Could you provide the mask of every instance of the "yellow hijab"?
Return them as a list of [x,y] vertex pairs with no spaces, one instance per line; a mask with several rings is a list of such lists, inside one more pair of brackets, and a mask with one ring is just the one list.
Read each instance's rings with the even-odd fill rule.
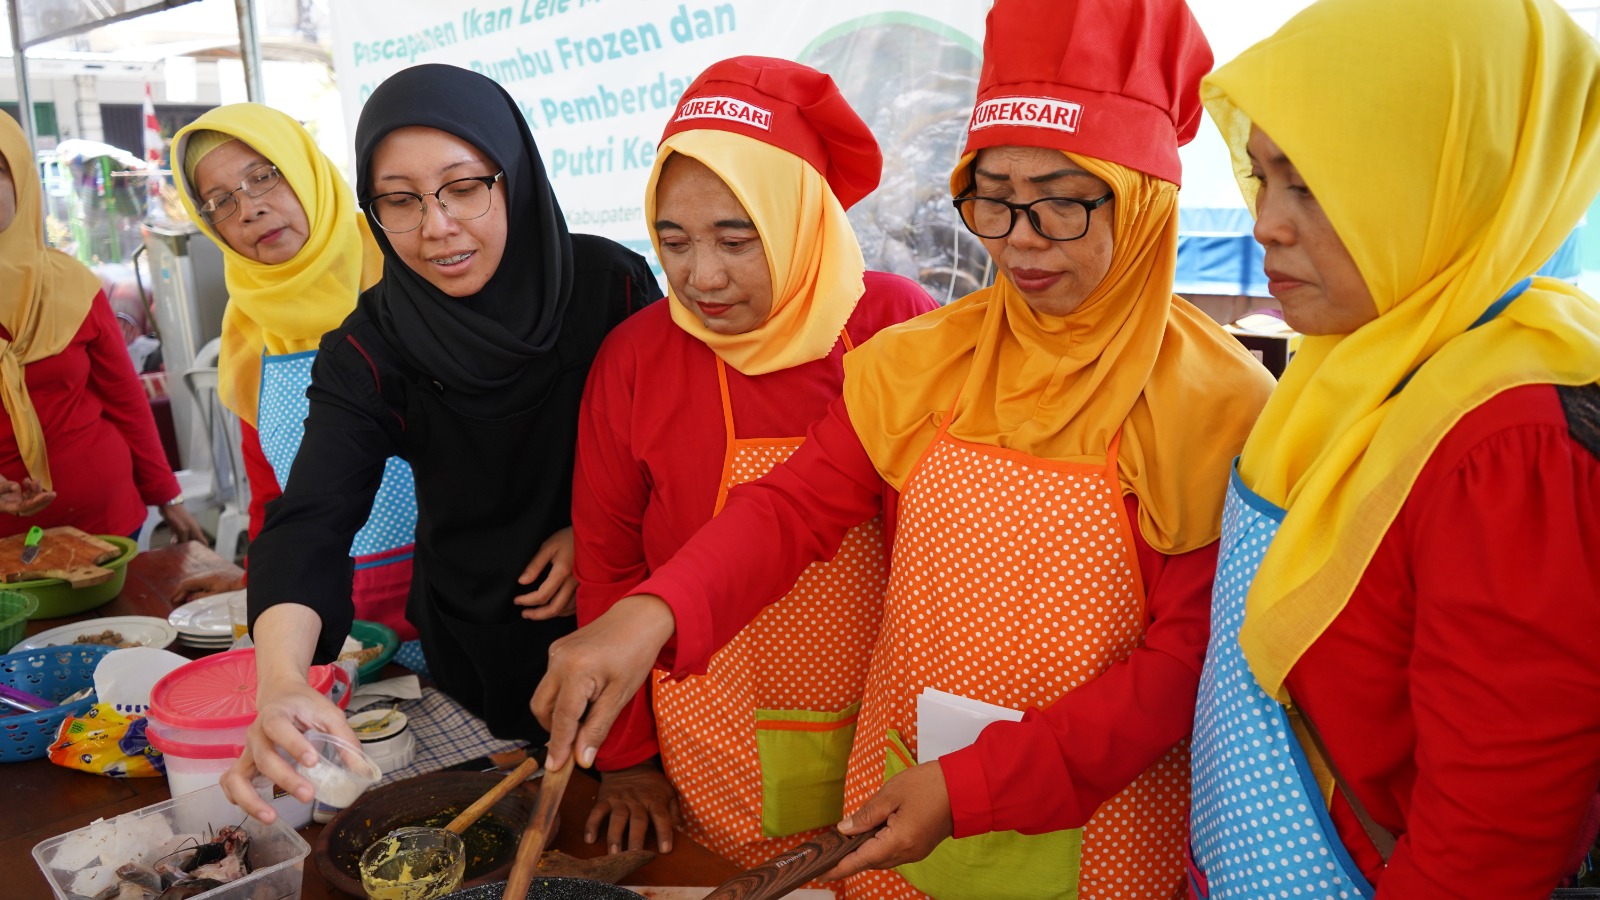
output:
[[864,259],[844,209],[823,177],[812,165],[786,149],[734,132],[706,129],[675,133],[662,142],[645,193],[646,220],[658,258],[662,251],[654,229],[656,188],[662,168],[672,153],[682,153],[706,165],[727,184],[757,227],[771,274],[773,293],[771,311],[762,326],[741,335],[722,335],[708,329],[669,291],[670,312],[674,323],[709,346],[724,362],[746,375],[760,375],[823,358],[831,351],[864,291]]
[[[1069,153],[1068,159],[1107,182],[1115,194],[1112,262],[1106,277],[1071,315],[1054,317],[1037,314],[1007,279],[883,333],[846,357],[845,401],[856,431],[882,477],[899,490],[955,401],[949,433],[956,438],[1058,461],[1103,461],[1117,431],[1122,434],[1118,466],[1123,489],[1140,497],[1139,530],[1156,549],[1171,554],[1195,549],[1217,539],[1229,467],[1271,389],[1271,376],[1209,318],[1172,292],[1177,243],[1177,186],[1115,163]],[[952,192],[959,195],[970,179],[971,154],[960,161],[952,177]]]
[[316,349],[323,334],[339,325],[354,307],[359,293],[381,278],[382,258],[349,186],[302,126],[282,112],[255,103],[240,103],[213,109],[178,132],[174,139],[173,160],[184,161],[187,142],[196,131],[214,131],[231,135],[252,147],[280,169],[286,183],[305,209],[311,229],[306,245],[289,261],[275,265],[254,262],[235,252],[197,212],[197,187],[186,178],[179,179],[181,196],[189,217],[216,240],[223,251],[229,300],[223,318],[219,362],[219,395],[224,405],[253,427],[256,423],[262,354],[281,355]]
[[[1298,168],[1361,270],[1381,316],[1347,336],[1307,337],[1245,446],[1239,469],[1247,486],[1288,512],[1250,590],[1240,643],[1262,688],[1284,700],[1283,682],[1293,664],[1343,608],[1433,450],[1463,415],[1500,392],[1525,384],[1579,385],[1600,380],[1600,307],[1569,284],[1541,278],[1486,326],[1466,330],[1502,293],[1547,261],[1578,222],[1600,184],[1600,51],[1561,8],[1545,0],[1322,0],[1205,80],[1201,95],[1231,149],[1235,172],[1252,208],[1255,187],[1244,148],[1253,122],[1274,140]],[[1418,373],[1393,400],[1387,395],[1413,369]]]
[[81,327],[101,286],[97,276],[74,258],[45,246],[41,189],[36,162],[21,127],[7,115],[0,115],[0,149],[15,190],[15,217],[0,235],[0,320],[11,337],[9,341],[0,336],[0,398],[11,421],[21,456],[29,474],[47,489],[53,488],[43,431],[25,383],[23,366],[61,353]]

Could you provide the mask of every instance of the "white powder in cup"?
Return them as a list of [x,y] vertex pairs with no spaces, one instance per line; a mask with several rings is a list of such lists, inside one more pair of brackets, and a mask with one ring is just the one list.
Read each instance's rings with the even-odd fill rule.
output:
[[299,770],[304,777],[313,784],[316,799],[329,806],[341,809],[350,805],[373,783],[357,777],[341,768],[324,760],[309,768],[298,766]]

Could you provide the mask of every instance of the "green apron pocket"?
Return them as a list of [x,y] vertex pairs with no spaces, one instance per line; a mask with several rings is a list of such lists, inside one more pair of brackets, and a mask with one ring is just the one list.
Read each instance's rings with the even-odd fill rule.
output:
[[764,837],[784,836],[834,824],[842,818],[845,774],[859,710],[859,701],[836,713],[801,710],[756,710],[756,739],[762,779],[762,827]]
[[[1024,835],[1011,830],[942,841],[926,859],[896,867],[897,872],[920,891],[944,900],[1077,900],[1082,832],[1080,828],[1039,835]],[[889,728],[885,757],[885,781],[912,765],[913,757],[896,731]]]

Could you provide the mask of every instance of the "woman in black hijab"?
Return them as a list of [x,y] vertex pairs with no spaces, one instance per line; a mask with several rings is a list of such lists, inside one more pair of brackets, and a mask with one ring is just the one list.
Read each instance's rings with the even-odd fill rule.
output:
[[421,65],[397,73],[371,94],[357,124],[358,195],[385,257],[382,281],[364,294],[342,327],[325,336],[314,366],[305,436],[282,498],[269,507],[264,528],[251,548],[250,609],[258,668],[258,717],[248,731],[245,755],[222,779],[230,799],[265,822],[274,815],[248,784],[256,769],[306,801],[312,789],[274,749],[313,762],[303,729],[352,737],[340,711],[305,683],[307,666],[334,658],[352,622],[350,540],[366,519],[387,457],[397,455],[412,464],[417,494],[416,556],[406,614],[420,633],[429,673],[442,689],[486,721],[495,736],[544,743],[527,703],[546,666],[548,643],[572,629],[569,547],[571,480],[579,399],[592,358],[609,329],[661,293],[643,258],[604,238],[570,235],[528,128],[511,96],[487,77],[445,65]]

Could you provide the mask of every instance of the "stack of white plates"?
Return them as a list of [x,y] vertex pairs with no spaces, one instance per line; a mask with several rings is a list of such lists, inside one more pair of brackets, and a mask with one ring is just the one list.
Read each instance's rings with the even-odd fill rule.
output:
[[219,594],[196,599],[178,607],[169,615],[168,622],[177,630],[177,640],[181,645],[208,650],[226,650],[233,644],[233,638],[231,617],[228,605],[229,594]]

